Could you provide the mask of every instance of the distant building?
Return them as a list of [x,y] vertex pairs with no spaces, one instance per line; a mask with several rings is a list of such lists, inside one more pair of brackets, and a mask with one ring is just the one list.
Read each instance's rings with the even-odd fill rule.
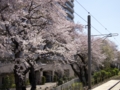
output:
[[64,6],[65,11],[67,14],[67,19],[71,21],[73,21],[74,17],[74,0],[68,0],[65,4],[65,8]]
[[[37,78],[36,83],[37,84],[41,84],[42,82],[42,76],[45,76],[46,80],[46,82],[53,82],[54,80],[54,75],[58,74],[56,72],[57,65],[56,67],[54,64],[45,64],[37,63],[39,64],[35,66],[36,78]],[[4,79],[6,76],[12,77],[10,78],[13,79],[13,81],[14,81],[14,72],[13,73],[14,64],[8,64],[0,66],[0,87],[3,85]],[[74,77],[74,72],[69,64],[65,64],[67,65],[61,65],[61,67],[59,67],[63,70],[62,74],[67,77],[69,78]],[[29,75],[27,72],[26,76],[26,80],[28,80]],[[14,83],[15,83],[15,82],[12,82]]]

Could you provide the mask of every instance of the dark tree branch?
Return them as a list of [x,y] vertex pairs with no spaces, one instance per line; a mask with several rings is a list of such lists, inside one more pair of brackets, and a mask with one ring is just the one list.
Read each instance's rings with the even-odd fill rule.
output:
[[33,3],[33,0],[32,0],[29,8],[28,11],[30,13]]
[[70,64],[70,65],[77,76],[80,76],[76,69],[75,69],[73,64]]
[[0,8],[0,13],[2,13],[2,11],[3,11],[10,6],[7,5],[5,6],[1,9]]

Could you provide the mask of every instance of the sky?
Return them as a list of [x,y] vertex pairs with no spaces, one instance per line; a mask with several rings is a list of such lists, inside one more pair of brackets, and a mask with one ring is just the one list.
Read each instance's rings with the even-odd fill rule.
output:
[[[78,14],[84,19],[87,21],[88,12],[91,12],[89,13],[93,16],[91,16],[91,24],[94,28],[91,28],[91,34],[94,35],[106,34],[113,33],[118,33],[119,35],[117,36],[107,38],[109,39],[115,43],[119,51],[120,49],[120,4],[120,0],[74,0],[74,11],[77,13],[76,15],[74,12],[74,21],[75,23],[79,23],[83,25],[88,25],[86,24],[88,23],[83,20],[77,15]],[[100,24],[92,17],[94,17],[102,24]],[[85,9],[82,8],[78,3],[79,2]],[[87,32],[87,29],[84,28],[85,32]],[[98,30],[93,29],[96,28]],[[103,36],[102,36],[100,37],[105,37]]]

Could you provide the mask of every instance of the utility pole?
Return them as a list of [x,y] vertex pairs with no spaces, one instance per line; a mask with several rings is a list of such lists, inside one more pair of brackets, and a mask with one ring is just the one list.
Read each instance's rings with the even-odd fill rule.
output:
[[88,15],[88,90],[92,89],[91,88],[91,17],[92,16]]

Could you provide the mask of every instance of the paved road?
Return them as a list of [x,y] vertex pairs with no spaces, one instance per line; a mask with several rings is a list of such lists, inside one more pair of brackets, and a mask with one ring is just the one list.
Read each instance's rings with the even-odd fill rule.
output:
[[[111,80],[107,82],[91,90],[108,90],[113,86],[120,81],[120,80]],[[112,88],[114,89],[110,89],[113,90],[120,90],[116,88],[118,87],[115,88],[117,89]],[[120,83],[118,86],[120,87]]]

